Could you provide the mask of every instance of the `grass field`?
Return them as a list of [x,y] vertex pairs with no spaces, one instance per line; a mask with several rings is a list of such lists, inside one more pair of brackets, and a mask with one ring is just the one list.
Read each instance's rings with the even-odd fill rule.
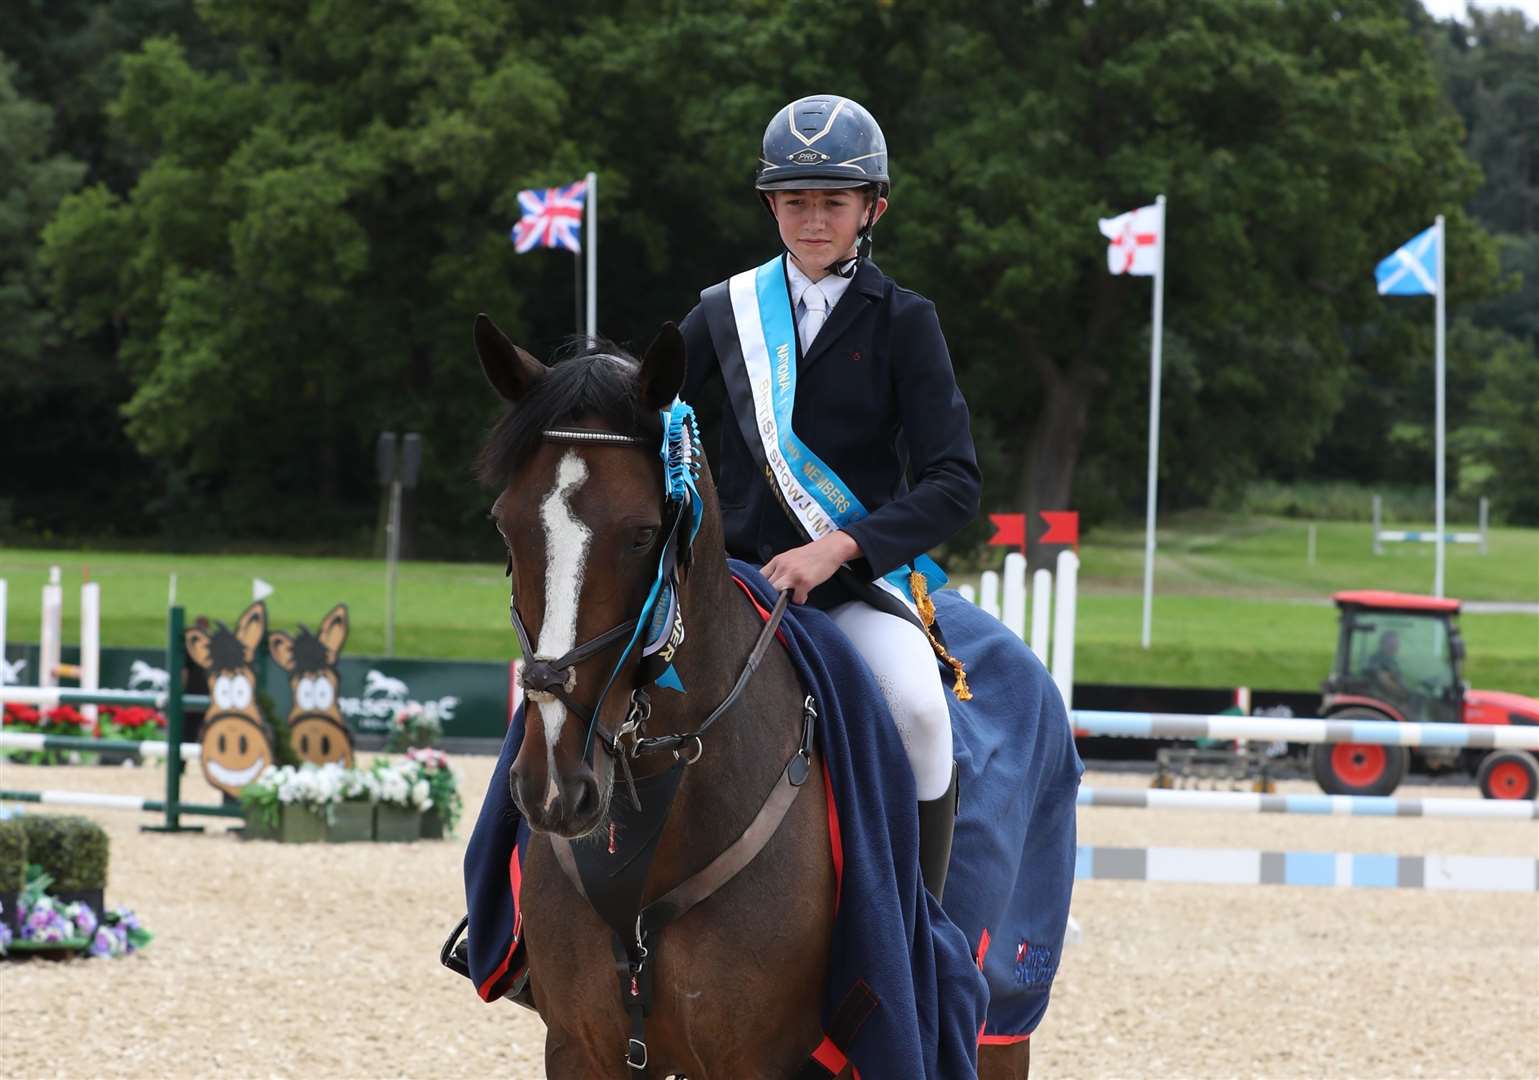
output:
[[[1160,528],[1152,650],[1139,648],[1143,543],[1141,530],[1098,529],[1083,546],[1076,674],[1079,681],[1313,690],[1329,668],[1335,637],[1335,615],[1329,593],[1348,587],[1430,592],[1434,551],[1429,544],[1393,544],[1374,557],[1366,523],[1319,523],[1315,565],[1306,563],[1307,522],[1195,513],[1171,518]],[[249,600],[253,576],[277,588],[267,602],[273,628],[315,625],[334,602],[349,603],[352,627],[347,652],[357,655],[384,651],[385,574],[381,562],[258,554],[207,556],[0,549],[0,577],[9,580],[8,639],[36,641],[41,588],[50,565],[60,565],[65,583],[65,643],[78,641],[78,585],[85,570],[103,589],[103,644],[162,646],[170,574],[177,574],[177,600],[188,610],[232,622]],[[506,616],[507,584],[497,564],[403,563],[398,580],[396,647],[397,655],[497,659],[517,649]],[[1539,604],[1539,530],[1493,529],[1486,556],[1470,545],[1447,548],[1446,594],[1470,600]],[[1475,686],[1539,695],[1539,615],[1466,613],[1461,622],[1470,649],[1466,675]]]

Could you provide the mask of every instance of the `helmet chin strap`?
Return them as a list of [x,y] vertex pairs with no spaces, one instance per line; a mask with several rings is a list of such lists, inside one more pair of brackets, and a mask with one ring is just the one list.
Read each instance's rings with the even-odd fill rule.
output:
[[873,195],[869,198],[866,219],[857,235],[856,254],[852,257],[834,262],[825,267],[826,272],[848,279],[853,277],[861,260],[869,258],[872,245],[872,233],[874,228],[877,197]]

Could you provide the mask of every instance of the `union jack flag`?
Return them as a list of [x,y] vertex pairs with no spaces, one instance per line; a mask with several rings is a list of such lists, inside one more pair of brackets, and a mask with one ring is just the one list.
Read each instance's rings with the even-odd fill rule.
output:
[[517,253],[525,253],[536,247],[564,248],[573,252],[581,252],[580,231],[588,181],[584,180],[562,187],[519,191],[518,199],[523,215],[510,232]]

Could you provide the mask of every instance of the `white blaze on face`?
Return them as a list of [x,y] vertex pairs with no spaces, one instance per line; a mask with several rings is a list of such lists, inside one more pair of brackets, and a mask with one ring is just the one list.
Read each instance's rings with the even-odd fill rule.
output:
[[[536,649],[539,655],[554,658],[563,656],[575,646],[578,609],[591,531],[572,511],[571,500],[588,475],[586,463],[575,450],[568,450],[559,463],[556,482],[541,504],[540,516],[545,533],[546,557],[545,608]],[[566,705],[559,700],[539,703],[547,745],[548,783],[545,806],[550,807],[557,797],[554,750],[566,717]]]

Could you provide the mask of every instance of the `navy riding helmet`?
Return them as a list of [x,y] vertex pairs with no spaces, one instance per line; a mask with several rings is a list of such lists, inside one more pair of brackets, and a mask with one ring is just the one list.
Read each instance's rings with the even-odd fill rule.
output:
[[833,95],[815,95],[795,100],[778,111],[765,130],[755,187],[772,214],[769,191],[865,188],[870,192],[866,219],[858,235],[857,258],[828,267],[846,278],[852,276],[859,258],[869,257],[876,202],[890,191],[886,140],[882,130],[870,112],[854,100]]
[[833,189],[875,185],[878,195],[885,195],[890,188],[885,137],[871,113],[852,99],[831,95],[815,95],[795,100],[782,108],[765,129],[756,187],[760,192],[791,189]]

